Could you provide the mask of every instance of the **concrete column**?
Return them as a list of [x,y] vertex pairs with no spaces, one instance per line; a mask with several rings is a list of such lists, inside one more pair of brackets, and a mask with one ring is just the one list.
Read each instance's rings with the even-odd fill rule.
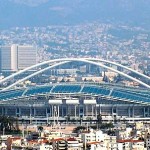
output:
[[75,120],[76,118],[76,104],[75,106]]
[[19,109],[19,111],[20,117],[22,115],[22,111],[20,107]]
[[47,109],[49,108],[46,108],[46,113],[47,123],[48,125],[48,119],[49,121],[48,117],[49,118],[48,110]]
[[68,115],[70,110],[68,109],[70,108],[68,103],[67,108],[67,115]]
[[67,113],[67,105],[65,104],[63,108],[65,108],[65,113],[63,110],[63,113],[66,117]]
[[51,105],[51,116],[53,119],[53,105]]
[[112,107],[112,117],[113,115],[113,105]]
[[132,112],[132,117],[134,117],[134,107],[133,105]]
[[131,117],[131,112],[130,107],[129,105],[128,112],[128,116]]
[[34,107],[33,111],[34,109],[34,116],[36,116],[36,108]]
[[97,119],[97,106],[95,104],[95,116]]
[[58,117],[59,119],[59,110],[60,112],[59,108],[59,104],[57,107]]
[[50,115],[50,111],[48,114],[48,109],[51,110],[48,108],[46,108],[46,117],[49,117]]
[[49,117],[51,117],[51,109],[49,105],[48,109],[49,107]]
[[32,108],[30,106],[30,116],[32,116]]
[[143,113],[143,117],[147,116],[146,115],[146,111],[144,106],[143,110],[144,108]]
[[2,115],[6,115],[4,114],[5,112],[4,111],[4,107],[2,107]]
[[93,116],[93,104],[92,106],[92,118]]
[[48,115],[48,111],[46,107],[45,111],[46,113],[46,118]]
[[116,105],[116,114],[118,117],[118,107]]
[[86,112],[86,116],[88,116],[88,105],[85,106]]
[[61,112],[63,118],[64,115],[63,110],[64,106],[62,104],[61,108]]
[[83,104],[82,108],[83,106],[83,118],[85,115],[85,108]]

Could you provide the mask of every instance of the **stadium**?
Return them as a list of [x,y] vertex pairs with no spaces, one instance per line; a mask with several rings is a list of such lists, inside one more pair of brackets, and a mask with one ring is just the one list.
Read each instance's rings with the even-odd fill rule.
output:
[[[123,72],[113,68],[107,64],[115,65],[127,70],[133,72],[146,79],[150,81],[150,77],[147,76],[129,68],[111,61],[92,58],[66,58],[62,59],[56,59],[43,62],[27,68],[11,75],[1,80],[0,81],[0,85],[12,79],[17,76],[35,68],[40,67],[44,65],[49,65],[41,69],[37,69],[37,71],[18,80],[14,83],[8,86],[1,89],[0,94],[0,114],[5,115],[17,117],[20,119],[24,119],[27,121],[45,121],[47,122],[56,120],[62,121],[69,117],[70,120],[78,120],[82,118],[84,120],[96,120],[99,113],[102,115],[102,119],[108,121],[112,121],[116,118],[120,120],[137,120],[149,121],[150,117],[150,86],[146,83],[127,74]],[[42,73],[45,71],[70,62],[82,62],[95,65],[112,71],[117,73],[123,76],[140,84],[143,88],[128,87],[115,84],[104,83],[82,82],[69,82],[40,85],[24,87],[16,87],[19,83],[23,82],[32,77]]]

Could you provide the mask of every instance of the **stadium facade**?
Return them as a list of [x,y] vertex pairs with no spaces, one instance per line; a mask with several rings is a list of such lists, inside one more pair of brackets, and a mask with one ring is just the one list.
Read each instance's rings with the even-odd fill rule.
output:
[[[143,82],[123,73],[117,70],[112,69],[99,62],[93,61],[90,59],[59,59],[55,60],[51,60],[40,64],[51,64],[48,67],[38,71],[28,76],[5,88],[0,91],[0,114],[2,115],[15,116],[20,118],[33,119],[37,118],[53,120],[55,119],[62,120],[69,116],[71,118],[76,120],[82,118],[83,120],[96,119],[98,114],[102,115],[104,119],[110,117],[111,119],[118,118],[122,119],[127,118],[150,118],[150,96],[149,85]],[[116,85],[108,84],[84,83],[62,83],[43,85],[39,86],[22,88],[16,89],[10,89],[18,84],[48,69],[53,68],[59,65],[72,61],[82,61],[93,64],[101,66],[114,71],[131,79],[146,87],[146,89],[125,87]],[[5,82],[15,76],[26,71],[41,65],[37,64],[22,71],[14,74],[0,81],[0,83]],[[142,76],[145,76],[145,75],[138,73]],[[147,80],[149,77],[146,76]],[[130,69],[129,67],[125,69]],[[133,72],[137,72],[133,70]]]

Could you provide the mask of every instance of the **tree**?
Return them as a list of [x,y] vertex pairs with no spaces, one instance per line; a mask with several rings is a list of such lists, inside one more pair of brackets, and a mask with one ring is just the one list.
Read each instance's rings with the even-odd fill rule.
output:
[[100,113],[97,115],[97,123],[98,129],[99,129],[102,123],[102,117]]
[[83,117],[84,116],[80,116],[80,125],[82,125]]
[[110,82],[109,78],[105,75],[104,74],[103,81],[106,82]]
[[73,133],[77,133],[81,132],[81,131],[86,129],[87,128],[83,126],[79,126],[73,129]]
[[112,123],[111,122],[109,123],[105,123],[101,124],[101,127],[99,128],[104,129],[109,129],[114,127]]
[[65,82],[65,81],[64,77],[60,82]]
[[107,133],[108,135],[115,136],[115,131],[111,130],[108,130]]
[[21,119],[21,123],[23,124],[25,120],[23,119]]
[[13,117],[5,116],[0,116],[0,130],[2,133],[4,129],[5,131],[10,133],[11,132],[15,130],[15,131],[19,131],[18,124],[18,119]]
[[70,114],[67,114],[66,118],[67,122],[67,124],[70,120]]
[[85,77],[84,82],[87,82],[87,79]]
[[69,80],[68,78],[66,82],[70,82],[70,78]]
[[38,126],[38,131],[41,132],[43,131],[43,126]]

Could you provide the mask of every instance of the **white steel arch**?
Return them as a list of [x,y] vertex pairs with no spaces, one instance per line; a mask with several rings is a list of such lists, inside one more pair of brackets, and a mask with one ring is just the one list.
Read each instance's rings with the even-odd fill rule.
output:
[[45,68],[33,73],[32,74],[25,77],[26,78],[21,79],[7,87],[2,89],[1,91],[4,91],[10,89],[16,85],[22,82],[23,82],[28,79],[33,77],[34,76],[35,76],[50,69],[64,64],[68,63],[68,61],[64,61],[66,62],[61,62],[50,66]]
[[[43,71],[42,70],[32,74],[20,80],[13,84],[8,87],[4,88],[3,91],[7,89],[7,90],[13,87],[17,84],[24,81],[33,76],[38,74],[44,71],[57,66],[65,63],[68,61],[74,61],[83,62],[99,66],[100,67],[102,67],[117,73],[125,77],[127,77],[127,78],[137,82],[142,85],[148,88],[150,88],[150,86],[147,84],[135,78],[131,77],[131,76],[126,74],[122,72],[107,66],[101,63],[93,61],[90,61],[86,59],[74,58],[68,58],[64,59],[59,59],[47,61],[30,67],[28,68],[32,68],[31,69],[41,65],[48,64],[54,62],[60,62],[60,63],[57,64],[59,65],[56,64],[43,69]],[[26,72],[24,71],[22,70],[22,72]],[[63,62],[64,60],[66,62]],[[59,61],[63,61],[61,62]]]
[[128,67],[122,65],[115,62],[114,62],[107,60],[100,59],[94,58],[87,58],[87,60],[90,60],[95,61],[108,63],[113,65],[118,66],[125,69],[135,73],[149,80],[150,80],[150,77],[135,70]]
[[[60,59],[56,59],[42,62],[43,63],[39,63],[35,65],[28,67],[23,70],[19,71],[18,72],[11,75],[1,80],[0,79],[0,84],[18,75],[27,71],[36,67],[41,66],[48,63],[49,61],[49,63],[53,62],[51,63],[61,61],[65,60],[64,61],[68,58],[64,58]],[[149,79],[150,81],[150,77],[143,74],[139,72],[128,67],[122,65],[115,62],[112,62],[108,60],[99,59],[95,58],[76,58],[76,59],[85,59],[87,60],[96,61],[103,62],[111,64],[122,67],[123,68],[135,73],[139,75],[144,77],[145,78]],[[70,59],[75,59],[74,57]]]
[[0,84],[18,75],[27,71],[36,67],[41,66],[45,64],[56,62],[63,61],[70,61],[70,59],[73,60],[78,59],[82,60],[84,59],[94,61],[98,61],[107,63],[122,67],[123,68],[135,73],[139,75],[144,77],[145,78],[149,79],[150,81],[150,77],[147,76],[141,73],[130,68],[117,63],[106,60],[94,58],[63,58],[61,59],[57,59],[45,61],[41,63],[39,63],[35,65],[28,67],[23,70],[21,70],[1,80],[0,79]]

